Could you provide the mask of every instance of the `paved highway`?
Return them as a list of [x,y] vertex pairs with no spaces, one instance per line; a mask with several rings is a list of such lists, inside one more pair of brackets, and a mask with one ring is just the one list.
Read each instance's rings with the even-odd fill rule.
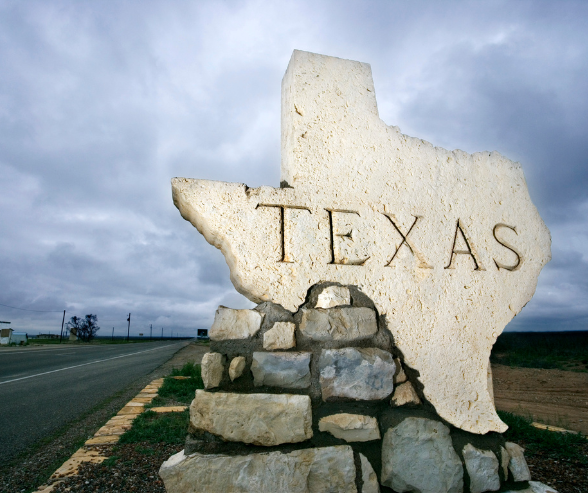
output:
[[166,361],[177,351],[186,345],[188,341],[174,342],[170,341],[134,344],[82,346],[49,346],[0,349],[0,455],[4,463],[37,441],[49,435],[68,422],[88,411],[109,397],[124,389],[135,380],[146,375]]

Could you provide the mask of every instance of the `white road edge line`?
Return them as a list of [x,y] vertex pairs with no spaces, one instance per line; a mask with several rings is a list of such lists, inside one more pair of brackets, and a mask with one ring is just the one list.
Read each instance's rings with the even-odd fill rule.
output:
[[161,349],[166,348],[173,345],[178,343],[173,343],[165,346],[160,347],[138,352],[126,354],[104,359],[81,364],[59,369],[41,373],[37,374],[0,382],[0,386],[1,385],[18,381],[36,377],[57,372],[89,365],[102,362],[143,353]]

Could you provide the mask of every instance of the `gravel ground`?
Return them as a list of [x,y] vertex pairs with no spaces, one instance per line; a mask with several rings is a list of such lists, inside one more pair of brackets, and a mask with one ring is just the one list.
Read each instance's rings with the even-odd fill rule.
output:
[[[527,454],[526,457],[533,481],[539,481],[552,487],[560,493],[588,493],[588,476],[587,472],[588,456],[588,444],[583,444],[580,448],[585,459],[584,463],[577,460],[555,460],[540,453],[537,453],[531,456]],[[524,443],[520,442],[521,446],[525,447]]]
[[22,493],[32,491],[45,482],[52,473],[59,467],[88,439],[144,387],[153,380],[169,374],[173,368],[180,368],[188,361],[200,362],[203,354],[207,352],[209,347],[191,343],[179,351],[167,362],[150,374],[135,381],[126,390],[115,395],[95,408],[92,412],[72,423],[69,423],[44,443],[38,445],[22,454],[8,464],[3,464],[0,470],[0,493]]
[[152,493],[166,493],[163,481],[159,478],[158,471],[161,464],[171,456],[183,449],[183,445],[155,444],[144,442],[130,444],[118,445],[110,450],[111,459],[102,464],[94,464],[86,463],[80,467],[80,475],[67,479],[55,488],[53,492],[60,493],[70,492],[75,493],[129,492]]

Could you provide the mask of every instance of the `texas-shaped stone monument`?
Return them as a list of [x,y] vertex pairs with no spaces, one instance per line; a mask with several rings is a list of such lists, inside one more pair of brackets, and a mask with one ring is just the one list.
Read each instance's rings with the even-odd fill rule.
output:
[[379,118],[370,65],[295,50],[282,83],[282,155],[280,188],[264,187],[253,189],[241,184],[182,178],[172,180],[173,198],[183,217],[194,225],[207,241],[222,251],[229,266],[234,287],[253,302],[270,301],[294,312],[304,303],[309,288],[319,283],[332,282],[355,286],[372,299],[407,367],[417,371],[423,394],[443,419],[463,430],[478,434],[507,429],[496,413],[488,388],[487,373],[490,350],[502,330],[533,296],[540,271],[550,259],[550,235],[529,196],[521,166],[496,152],[469,153],[442,149],[420,139],[403,135],[397,127],[387,125]]

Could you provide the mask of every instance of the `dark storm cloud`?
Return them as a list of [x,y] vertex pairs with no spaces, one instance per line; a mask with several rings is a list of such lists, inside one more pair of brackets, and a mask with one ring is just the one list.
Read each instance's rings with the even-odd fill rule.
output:
[[[169,178],[182,176],[276,186],[279,182],[280,82],[293,48],[370,62],[373,70],[381,118],[405,132],[448,148],[461,148],[469,152],[495,149],[523,164],[533,199],[552,232],[554,261],[542,273],[536,296],[511,324],[511,329],[585,329],[588,316],[588,207],[586,166],[588,114],[587,6],[582,2],[203,2],[49,2],[0,2],[0,257],[1,303],[39,310],[68,310],[68,315],[97,313],[103,329],[124,332],[129,311],[138,331],[152,325],[189,334],[210,324],[219,303],[239,308],[252,305],[231,287],[225,260],[178,213],[171,201]],[[61,314],[25,312],[0,307],[1,319],[11,319],[15,328],[59,330]]]

